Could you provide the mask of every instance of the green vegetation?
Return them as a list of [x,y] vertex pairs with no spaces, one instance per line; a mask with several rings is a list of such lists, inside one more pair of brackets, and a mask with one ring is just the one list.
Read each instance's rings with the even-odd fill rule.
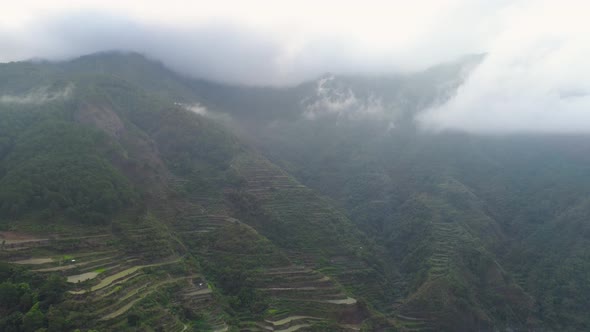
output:
[[[439,67],[412,76],[378,78],[337,77],[329,84],[356,92],[358,99],[382,95],[384,106],[400,111],[380,118],[358,118],[329,114],[311,120],[302,115],[317,99],[315,82],[285,89],[234,87],[183,78],[136,54],[99,54],[61,63],[17,63],[0,65],[0,94],[24,97],[27,102],[0,103],[0,261],[0,331],[89,331],[130,331],[301,330],[318,331],[341,330],[460,331],[513,329],[588,330],[590,323],[586,310],[590,305],[588,239],[590,148],[585,137],[476,137],[457,133],[423,134],[412,124],[413,113],[446,97],[460,82],[461,64]],[[197,102],[213,110],[232,114],[224,124],[194,113],[187,106]]]
[[0,331],[35,331],[42,328],[47,328],[54,331],[59,331],[58,327],[65,327],[68,323],[56,311],[55,305],[60,303],[64,295],[66,288],[65,280],[57,275],[40,276],[29,272],[23,268],[14,266],[4,263],[0,263],[0,306]]
[[[314,269],[297,279],[297,274],[284,280],[264,277],[269,269],[293,269],[293,260],[300,260],[289,249],[313,246],[322,238],[300,232],[286,242],[279,241],[280,234],[255,222],[256,213],[267,208],[255,201],[249,212],[237,202],[253,198],[242,192],[249,176],[233,165],[240,158],[255,154],[219,125],[167,100],[164,95],[156,96],[115,75],[80,73],[75,69],[43,65],[44,82],[65,77],[74,88],[66,98],[44,99],[45,103],[26,105],[0,105],[0,111],[4,113],[1,168],[2,228],[13,232],[5,235],[32,240],[10,242],[8,248],[0,253],[2,260],[29,262],[22,267],[34,276],[55,273],[68,282],[50,311],[41,306],[44,324],[50,331],[79,329],[122,330],[146,329],[157,325],[166,331],[195,330],[220,330],[265,324],[265,319],[283,319],[280,315],[299,316],[314,310],[319,317],[279,324],[276,329],[293,329],[297,326],[332,326],[349,313],[360,312],[350,324],[357,326],[371,313],[348,296],[349,290]],[[323,200],[314,203],[318,212],[334,222],[321,231],[331,241],[322,249],[310,252],[310,263],[317,261],[327,266],[330,257],[338,253],[354,254],[359,234],[348,220]],[[294,298],[292,292],[267,291],[277,285],[297,281],[304,293]],[[318,198],[305,188],[293,203],[301,207]],[[272,219],[287,226],[285,236],[296,215],[273,215]],[[318,217],[304,216],[301,230],[313,230]],[[326,289],[307,293],[307,284],[326,285]],[[32,305],[22,315],[38,316]],[[43,234],[48,240],[40,240],[26,232]],[[269,163],[260,166],[274,173],[276,167]],[[48,322],[60,319],[60,323],[50,327]],[[302,187],[289,179],[288,186]],[[28,93],[26,88],[14,93]],[[51,261],[40,257],[56,257]],[[281,200],[289,201],[283,193]]]
[[[108,153],[114,148],[105,135],[95,129],[81,126],[60,119],[63,115],[60,111],[40,110],[31,111],[35,113],[45,112],[34,122],[26,109],[22,113],[0,110],[2,114],[1,121],[6,129],[3,133],[8,136],[4,149],[6,151],[0,162],[0,215],[3,220],[35,216],[47,219],[65,218],[83,223],[94,224],[107,222],[108,218],[124,206],[131,204],[134,198],[134,193],[127,179],[118,172],[108,161]],[[21,126],[13,126],[10,122],[19,122]]]

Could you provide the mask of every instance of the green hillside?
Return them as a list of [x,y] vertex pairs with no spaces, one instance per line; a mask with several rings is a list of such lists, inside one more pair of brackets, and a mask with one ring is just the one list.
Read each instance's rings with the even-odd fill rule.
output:
[[[285,185],[301,192],[286,199],[293,207],[278,205],[272,208],[249,192],[259,174],[285,173],[217,124],[186,109],[168,96],[153,94],[136,83],[92,66],[81,66],[79,60],[66,64],[39,64],[41,69],[29,80],[30,90],[8,89],[4,92],[22,100],[0,104],[2,133],[1,188],[2,284],[2,330],[10,331],[127,330],[202,331],[326,329],[350,331],[372,326],[391,325],[376,309],[384,300],[381,292],[370,287],[387,284],[387,276],[391,273],[379,256],[375,244],[366,239],[346,217],[325,200],[286,175]],[[355,266],[371,285],[361,286],[341,271],[349,269],[342,259]],[[57,85],[55,96],[46,97],[45,82]],[[12,72],[23,63],[0,65],[0,71]],[[293,211],[313,201],[314,211]],[[48,286],[55,293],[50,300],[46,294]],[[146,72],[129,70],[125,75]],[[271,190],[263,185],[259,191]]]
[[312,121],[302,118],[295,121],[286,119],[270,125],[250,123],[247,138],[304,184],[331,198],[367,236],[386,248],[386,256],[397,260],[404,284],[404,298],[396,303],[394,312],[401,324],[412,330],[470,330],[525,326],[555,330],[585,330],[590,324],[584,313],[587,304],[581,282],[588,271],[581,253],[586,247],[583,232],[587,218],[583,211],[590,191],[588,154],[590,147],[586,136],[545,136],[479,137],[455,133],[428,134],[402,122],[392,130],[384,122],[371,119],[349,119],[329,115]]
[[267,88],[224,85],[184,77],[138,54],[102,53],[63,62],[17,62],[0,66],[0,331],[428,331],[579,331],[589,329],[587,230],[590,190],[590,147],[587,137],[534,135],[488,137],[448,132],[435,134],[421,131],[412,120],[418,112],[451,96],[481,56],[472,56],[418,73],[377,77],[328,75],[294,87]]

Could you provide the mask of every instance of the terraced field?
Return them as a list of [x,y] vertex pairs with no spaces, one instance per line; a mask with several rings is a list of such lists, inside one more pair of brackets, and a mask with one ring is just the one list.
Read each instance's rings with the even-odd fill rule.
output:
[[[65,304],[72,314],[81,317],[80,328],[86,323],[94,321],[97,325],[87,326],[104,330],[118,330],[127,324],[128,314],[135,312],[137,307],[143,310],[154,310],[144,307],[145,300],[168,294],[178,305],[202,314],[215,313],[208,324],[216,329],[222,329],[227,326],[224,321],[225,317],[221,308],[209,291],[191,292],[195,288],[194,283],[207,285],[206,280],[193,268],[187,269],[186,259],[175,254],[163,258],[163,253],[153,254],[159,248],[166,254],[170,253],[167,249],[174,245],[160,229],[156,229],[154,225],[140,225],[136,229],[130,225],[119,225],[115,232],[77,237],[65,236],[54,237],[49,241],[41,243],[37,241],[20,241],[17,248],[1,251],[2,259],[29,268],[34,272],[46,274],[57,273],[63,276],[71,286]],[[177,314],[158,308],[149,319],[158,326],[162,326],[164,331],[180,331],[192,329],[193,322],[180,322]],[[129,248],[129,241],[143,241],[145,247],[156,246],[154,250],[138,252],[136,248]]]
[[356,304],[356,299],[351,298],[330,278],[312,269],[306,268],[302,266],[293,265],[284,267],[269,269],[263,272],[257,281],[258,289],[270,296],[277,307],[299,307],[304,308],[308,306],[318,308],[322,306],[321,304],[331,304],[324,306],[325,312],[309,311],[301,310],[300,313],[306,315],[306,317],[315,315],[314,319],[322,319],[318,317],[321,314],[333,317],[338,314],[339,308],[333,305],[351,306]]
[[[377,268],[382,263],[364,258],[374,259],[370,242],[363,238],[345,216],[332,207],[330,203],[296,181],[283,171],[262,158],[257,159],[250,156],[244,156],[233,161],[232,167],[245,179],[244,192],[251,200],[261,208],[264,218],[248,221],[251,225],[285,250],[292,262],[316,269],[333,278],[335,282],[342,286],[355,298],[360,297],[379,307],[387,307],[395,289]],[[282,229],[289,229],[288,234],[281,232]],[[272,232],[273,227],[277,232]]]
[[[296,331],[310,328],[349,331],[358,331],[363,321],[371,315],[364,300],[380,306],[390,287],[382,273],[374,268],[379,263],[362,258],[371,254],[370,243],[362,240],[350,221],[324,200],[263,159],[236,160],[234,167],[245,180],[244,195],[265,213],[265,217],[237,213],[234,206],[218,196],[192,192],[179,199],[154,201],[145,216],[130,224],[128,216],[116,219],[101,231],[75,236],[66,234],[18,239],[2,252],[2,259],[27,267],[38,273],[56,273],[65,277],[70,286],[64,306],[80,323],[79,328],[98,328],[102,330],[121,330],[132,324],[134,316],[141,315],[145,326],[159,326],[165,331],[228,331],[234,329],[245,331]],[[223,284],[218,273],[228,267],[247,276],[247,282],[267,308],[261,313],[240,312],[228,316],[227,299],[233,297],[216,288]],[[267,221],[278,227],[259,227]],[[245,216],[245,220],[237,220],[236,215]],[[168,304],[154,306],[154,302]]]
[[[457,215],[450,205],[440,198],[426,195],[422,195],[417,198],[429,212],[431,220],[424,232],[428,232],[429,236],[426,243],[420,248],[427,248],[423,253],[423,266],[419,276],[410,274],[409,278],[415,280],[420,278],[421,284],[413,284],[414,290],[410,298],[401,299],[395,304],[392,313],[397,326],[403,331],[436,331],[442,328],[436,323],[444,313],[445,307],[445,301],[449,301],[450,294],[445,295],[445,292],[449,292],[449,284],[455,283],[462,276],[457,276],[456,271],[460,269],[458,264],[464,264],[462,257],[462,247],[477,247],[476,239],[470,235],[466,227],[468,221],[455,218]],[[422,290],[426,294],[431,293],[440,297],[422,298]]]
[[452,223],[433,223],[433,229],[434,241],[433,246],[435,250],[429,260],[430,267],[429,272],[429,276],[432,278],[438,278],[443,277],[448,274],[450,261],[451,257],[454,253],[456,243],[458,242],[461,231],[461,227],[456,223],[450,222]]
[[[331,278],[312,268],[292,264],[287,255],[258,233],[255,229],[232,217],[228,213],[208,214],[197,205],[188,205],[175,212],[173,228],[179,238],[191,248],[191,252],[206,265],[212,264],[221,268],[228,267],[251,273],[253,285],[258,292],[270,305],[262,318],[246,315],[240,316],[237,323],[239,331],[296,331],[316,324],[338,321],[359,310],[356,300],[349,297],[341,285]],[[186,290],[184,297],[191,297],[191,301],[196,307],[207,305],[211,298],[212,292],[201,283],[194,282],[195,287]],[[223,325],[214,320],[211,326],[202,328],[223,329]],[[362,318],[349,323],[352,330],[360,326]]]
[[[432,251],[426,260],[427,272],[425,284],[436,283],[438,279],[447,277],[452,271],[453,260],[455,259],[457,245],[463,241],[462,237],[464,234],[462,227],[459,223],[453,221],[449,222],[444,222],[437,219],[431,224],[432,240],[429,244]],[[436,331],[440,328],[432,324],[435,319],[441,312],[430,311],[426,307],[419,310],[405,308],[405,299],[400,299],[398,303],[395,305],[393,313],[396,324],[402,331]]]
[[[227,317],[221,308],[216,302],[213,296],[213,292],[207,282],[202,278],[194,278],[189,281],[188,286],[184,287],[180,293],[184,301],[194,310],[200,312],[207,312],[205,325],[200,327],[202,330],[206,328],[212,331],[222,331],[228,329],[228,325],[225,321]],[[194,330],[198,330],[196,327]]]
[[402,331],[407,332],[419,332],[436,331],[439,330],[432,325],[432,321],[427,318],[421,318],[411,317],[400,314],[396,315],[396,320]]

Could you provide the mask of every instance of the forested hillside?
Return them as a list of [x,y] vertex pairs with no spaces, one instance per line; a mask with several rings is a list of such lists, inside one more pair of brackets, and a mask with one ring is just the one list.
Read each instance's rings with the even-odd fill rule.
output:
[[[396,273],[379,254],[380,248],[362,235],[345,215],[243,143],[225,129],[166,96],[152,93],[125,77],[110,74],[91,66],[80,68],[76,61],[66,64],[6,64],[0,70],[10,73],[23,87],[7,86],[1,106],[2,139],[1,180],[2,206],[0,224],[2,240],[2,310],[1,329],[6,331],[131,330],[201,331],[314,329],[354,330],[394,326],[376,307],[387,304],[384,295],[394,292],[389,278]],[[265,185],[266,174],[281,181],[280,188]],[[119,60],[151,64],[141,57]],[[358,285],[359,278],[369,281],[368,286]],[[13,67],[26,67],[31,70],[20,72]],[[48,286],[55,294],[48,300]],[[130,71],[144,76],[144,70]],[[25,89],[27,76],[31,87]]]
[[587,233],[590,190],[590,141],[584,136],[525,135],[501,137],[425,132],[413,121],[416,114],[451,97],[482,56],[472,56],[418,73],[377,77],[328,75],[294,87],[268,88],[223,85],[184,77],[138,54],[105,53],[86,56],[66,62],[21,62],[0,65],[0,331],[152,331],[458,331],[531,330],[578,331],[590,328],[588,286],[589,263]]

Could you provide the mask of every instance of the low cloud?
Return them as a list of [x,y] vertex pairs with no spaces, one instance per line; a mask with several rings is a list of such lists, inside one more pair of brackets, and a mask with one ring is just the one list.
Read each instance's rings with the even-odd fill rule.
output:
[[423,113],[417,117],[423,128],[431,130],[457,130],[487,134],[526,133],[590,133],[590,47],[587,41],[590,30],[586,15],[590,8],[585,2],[543,2],[534,4],[516,6],[504,13],[504,28],[490,45],[488,56],[474,71],[452,99],[446,103]]
[[210,113],[209,112],[206,107],[198,103],[193,104],[189,105],[182,104],[180,103],[176,103],[176,104],[189,110],[193,112],[202,116],[206,116]]
[[186,109],[195,113],[201,116],[229,125],[233,123],[233,119],[229,114],[225,113],[212,111],[203,105],[199,103],[189,104],[176,103],[176,105]]
[[73,85],[69,85],[61,89],[56,91],[52,91],[49,87],[43,87],[35,89],[25,94],[16,95],[10,94],[0,95],[0,104],[20,104],[24,105],[28,104],[37,105],[61,99],[65,99],[69,97],[73,89]]
[[[420,0],[415,4],[400,3],[371,0],[367,3],[328,1],[320,3],[309,1],[288,5],[290,11],[281,8],[283,4],[265,1],[255,1],[250,5],[231,2],[226,6],[241,8],[244,16],[225,10],[225,16],[213,11],[210,17],[199,16],[199,11],[206,11],[209,5],[184,5],[198,16],[194,20],[169,18],[164,20],[112,10],[113,1],[105,0],[103,8],[97,9],[87,8],[73,12],[66,9],[38,12],[34,19],[11,25],[0,25],[0,61],[15,61],[33,58],[60,60],[101,51],[118,50],[140,52],[162,61],[172,68],[187,75],[216,81],[250,85],[293,85],[329,72],[340,73],[390,73],[416,70],[469,53],[482,52],[481,43],[487,33],[487,20],[474,20],[486,10],[495,11],[503,6],[468,6],[459,10],[455,0],[428,1]],[[471,31],[482,31],[479,41],[474,35],[456,34],[468,24],[479,24]],[[161,11],[164,18],[168,7],[141,3],[155,12]],[[269,14],[256,13],[255,2]]]
[[[0,61],[13,61],[31,58],[62,60],[94,52],[110,50],[137,51],[164,62],[173,69],[186,75],[222,82],[251,85],[291,85],[331,72],[340,74],[377,73],[382,74],[415,71],[471,53],[487,52],[487,56],[448,103],[421,112],[417,119],[424,129],[433,131],[456,130],[487,134],[531,132],[556,133],[590,133],[590,45],[587,41],[590,30],[586,15],[590,10],[590,4],[582,0],[502,0],[479,2],[468,0],[418,0],[414,2],[369,0],[365,2],[317,1],[306,0],[290,3],[255,0],[243,3],[230,1],[190,3],[174,0],[162,5],[142,2],[91,1],[92,7],[79,7],[77,12],[67,11],[73,1],[58,0],[50,6],[41,1],[31,1],[39,6],[36,11],[24,7],[20,12],[29,19],[17,19],[16,3],[4,8],[8,19],[0,23]],[[323,112],[349,113],[355,106],[363,113],[379,111],[379,98],[361,106],[354,95],[344,91],[338,100],[318,99],[307,104],[307,117],[313,117]],[[4,100],[18,100],[10,96],[4,96]]]
[[103,12],[85,12],[46,17],[21,29],[0,31],[0,39],[4,45],[0,53],[1,58],[9,60],[20,60],[32,58],[41,58],[51,60],[63,60],[91,53],[114,50],[139,52],[162,61],[175,70],[186,75],[218,81],[245,84],[274,84],[274,69],[268,64],[273,62],[280,51],[278,44],[270,37],[259,32],[228,24],[205,24],[187,27],[136,21],[130,18]]
[[381,99],[375,95],[371,95],[367,98],[358,98],[350,88],[337,86],[332,84],[335,79],[335,76],[325,76],[317,81],[315,95],[307,98],[301,102],[304,110],[304,117],[311,120],[328,115],[335,115],[339,118],[352,119],[364,118],[368,116],[375,117],[384,115],[384,107]]

